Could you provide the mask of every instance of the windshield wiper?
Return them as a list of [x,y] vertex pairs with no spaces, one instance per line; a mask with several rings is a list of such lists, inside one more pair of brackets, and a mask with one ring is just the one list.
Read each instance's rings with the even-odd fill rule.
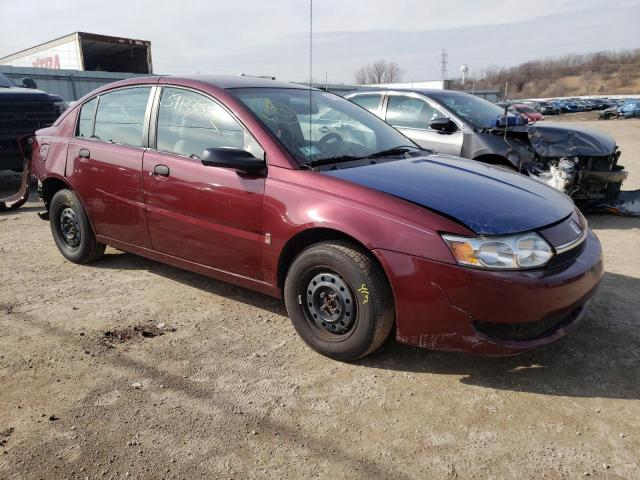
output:
[[339,156],[327,157],[309,161],[302,165],[312,167],[319,166],[328,164],[337,163],[355,160],[360,160],[368,157],[348,155],[341,155]]
[[404,154],[408,152],[412,149],[417,150],[421,150],[421,148],[410,145],[399,146],[377,152],[364,156],[342,155],[312,160],[305,163],[302,165],[309,167],[313,167],[342,162],[357,160],[371,159],[379,157]]
[[370,154],[364,158],[373,158],[386,156],[403,154],[408,152],[412,149],[419,150],[419,147],[412,146],[406,145],[408,146],[399,146],[377,152]]

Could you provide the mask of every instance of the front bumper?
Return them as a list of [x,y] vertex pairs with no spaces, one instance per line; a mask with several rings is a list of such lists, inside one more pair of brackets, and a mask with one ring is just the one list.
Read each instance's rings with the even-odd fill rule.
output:
[[596,236],[590,230],[582,251],[570,264],[557,268],[526,271],[488,271],[441,263],[396,252],[375,249],[375,254],[387,272],[394,294],[396,305],[397,340],[403,343],[440,350],[461,351],[481,355],[499,356],[510,355],[554,341],[575,329],[585,313],[588,302],[595,292],[603,275],[603,267],[600,244]]

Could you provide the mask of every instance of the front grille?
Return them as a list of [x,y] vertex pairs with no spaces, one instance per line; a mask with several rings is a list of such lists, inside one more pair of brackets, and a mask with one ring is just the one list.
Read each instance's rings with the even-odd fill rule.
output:
[[13,134],[17,135],[34,131],[54,123],[58,116],[58,110],[52,102],[22,101],[15,100],[13,101],[0,101],[0,135],[4,135]]
[[574,262],[577,257],[584,251],[586,244],[586,240],[575,247],[571,249],[555,255],[545,266],[546,269],[553,269],[562,267],[567,266]]
[[540,321],[532,322],[510,323],[503,323],[479,321],[473,321],[473,325],[476,331],[487,337],[498,340],[519,341],[527,341],[539,339],[552,335],[560,328],[567,326],[577,318],[581,312],[583,307],[579,307],[567,314],[558,315],[554,315]]

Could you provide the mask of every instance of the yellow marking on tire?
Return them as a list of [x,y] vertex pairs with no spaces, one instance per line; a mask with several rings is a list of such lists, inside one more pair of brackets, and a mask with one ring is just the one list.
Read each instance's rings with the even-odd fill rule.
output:
[[361,293],[363,297],[362,304],[364,304],[368,303],[369,297],[369,291],[366,285],[367,284],[362,284],[362,285],[358,290],[359,293]]

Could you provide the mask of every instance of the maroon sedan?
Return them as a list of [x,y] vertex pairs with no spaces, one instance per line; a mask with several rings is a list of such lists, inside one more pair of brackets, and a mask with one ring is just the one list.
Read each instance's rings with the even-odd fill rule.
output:
[[521,115],[522,117],[526,119],[528,123],[534,123],[541,120],[544,120],[545,117],[539,112],[532,108],[526,104],[513,104],[510,108],[514,111]]
[[87,95],[48,128],[36,132],[32,168],[39,181],[55,244],[71,262],[86,263],[100,259],[107,245],[285,299],[295,329],[312,348],[335,359],[352,360],[375,351],[393,331],[398,341],[419,346],[489,355],[507,355],[550,342],[571,330],[579,321],[603,274],[600,244],[568,197],[541,183],[497,167],[423,150],[370,112],[334,94],[273,81],[240,77],[151,77],[115,82]]

